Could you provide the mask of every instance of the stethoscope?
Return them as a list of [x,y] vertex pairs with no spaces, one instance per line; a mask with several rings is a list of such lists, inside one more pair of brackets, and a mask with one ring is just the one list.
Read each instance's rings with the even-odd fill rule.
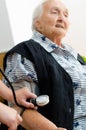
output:
[[[47,95],[42,95],[38,96],[38,97],[34,99],[35,98],[31,99],[28,99],[26,100],[32,103],[36,106],[40,106],[40,107],[48,104],[49,102],[49,96]],[[8,83],[12,91],[15,103],[17,106],[25,108],[23,107],[25,106],[20,105],[17,101],[15,91],[11,83],[7,77],[4,73],[0,67],[0,71],[3,76]]]

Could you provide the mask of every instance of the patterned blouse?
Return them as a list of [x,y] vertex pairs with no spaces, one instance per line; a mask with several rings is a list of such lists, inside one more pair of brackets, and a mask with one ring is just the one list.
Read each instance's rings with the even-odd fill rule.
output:
[[[62,42],[63,48],[60,47],[51,41],[43,35],[36,31],[34,31],[33,34],[32,39],[37,42],[47,51],[52,54],[52,55],[55,59],[67,72],[70,76],[73,82],[74,96],[74,129],[72,130],[86,130],[86,65],[81,65],[77,60],[77,53],[73,48],[66,44],[63,44]],[[34,66],[34,64],[30,61],[20,55],[16,53],[14,53],[8,57],[7,63],[7,67],[5,72],[9,79],[12,83],[22,79],[25,80],[30,81],[28,82],[33,82],[37,83],[38,79],[37,80],[37,75]]]

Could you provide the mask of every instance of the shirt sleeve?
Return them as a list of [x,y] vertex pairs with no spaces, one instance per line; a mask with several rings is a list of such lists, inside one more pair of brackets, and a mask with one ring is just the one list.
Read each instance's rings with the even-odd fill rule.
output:
[[12,83],[16,82],[20,80],[25,80],[31,82],[37,82],[37,76],[34,66],[34,64],[29,60],[17,53],[15,53],[13,54],[8,56],[7,61],[5,72],[5,73],[10,81]]

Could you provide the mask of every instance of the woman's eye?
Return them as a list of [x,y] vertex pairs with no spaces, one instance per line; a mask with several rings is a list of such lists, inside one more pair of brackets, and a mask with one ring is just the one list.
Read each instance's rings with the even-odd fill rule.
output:
[[57,14],[57,12],[55,11],[53,11],[52,14]]
[[68,13],[64,13],[64,16],[67,17],[68,17]]

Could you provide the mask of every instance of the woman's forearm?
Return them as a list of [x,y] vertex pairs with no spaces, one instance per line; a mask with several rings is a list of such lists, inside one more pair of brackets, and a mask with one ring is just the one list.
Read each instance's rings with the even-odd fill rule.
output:
[[27,111],[26,109],[22,116],[23,118],[23,125],[26,129],[33,130],[67,130],[64,128],[60,128],[58,127],[52,122],[46,118],[38,112],[35,110],[31,109],[27,109]]

